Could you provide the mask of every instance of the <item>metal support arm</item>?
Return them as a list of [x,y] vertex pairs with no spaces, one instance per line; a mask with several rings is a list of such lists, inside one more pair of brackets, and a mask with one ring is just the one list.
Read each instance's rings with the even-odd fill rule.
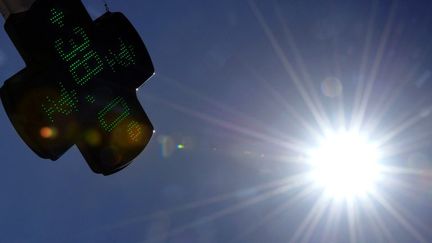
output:
[[12,14],[16,13],[23,12],[29,9],[31,6],[36,0],[0,0],[0,12],[2,16],[6,19]]

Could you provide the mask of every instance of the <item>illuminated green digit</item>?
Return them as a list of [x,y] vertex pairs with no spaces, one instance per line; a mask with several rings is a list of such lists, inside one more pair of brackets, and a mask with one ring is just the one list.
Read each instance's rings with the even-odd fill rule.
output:
[[56,99],[48,96],[46,98],[46,102],[42,104],[42,109],[48,117],[53,124],[55,120],[55,114],[69,115],[73,112],[78,110],[77,106],[78,104],[77,92],[74,90],[66,90],[66,89],[61,82],[59,82],[60,88],[60,97]]
[[[114,128],[118,126],[120,123],[130,115],[130,109],[123,97],[117,97],[102,109],[98,114],[98,118],[101,128],[108,132],[112,132]],[[107,116],[110,112],[114,110],[116,107],[116,111],[120,108],[122,111],[116,118],[111,121],[107,121]]]
[[69,62],[70,61],[75,58],[76,58],[77,54],[81,53],[86,52],[90,46],[90,40],[83,28],[79,27],[77,27],[73,29],[74,36],[75,37],[70,39],[65,43],[63,39],[59,39],[55,41],[55,47],[62,60]]
[[51,23],[52,23],[59,26],[60,28],[64,27],[64,14],[61,10],[57,9],[53,8],[55,9],[51,9],[51,15],[50,19]]
[[89,81],[96,76],[102,71],[103,71],[103,63],[99,56],[94,50],[91,50],[86,53],[82,59],[79,59],[70,65],[70,71],[73,77],[77,84],[82,85],[84,85]]
[[55,48],[62,60],[69,63],[69,70],[72,76],[76,83],[80,85],[84,85],[103,70],[104,65],[101,58],[99,56],[94,50],[90,49],[90,40],[88,36],[82,27],[77,27],[73,29],[74,37],[70,39],[66,42],[62,39],[58,39],[55,43]]
[[136,121],[131,121],[128,125],[127,130],[130,141],[131,140],[134,142],[139,142],[144,132],[143,127]]
[[123,39],[119,38],[120,42],[120,48],[118,52],[116,53],[111,49],[108,50],[108,54],[105,58],[107,62],[111,68],[113,72],[116,72],[115,66],[119,65],[123,67],[128,67],[128,66],[136,64],[136,54],[133,46],[124,42]]

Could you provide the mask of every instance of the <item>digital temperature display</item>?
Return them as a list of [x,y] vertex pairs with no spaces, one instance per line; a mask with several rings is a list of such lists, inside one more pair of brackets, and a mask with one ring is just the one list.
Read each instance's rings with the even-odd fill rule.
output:
[[26,63],[26,67],[8,80],[0,90],[1,98],[6,111],[16,130],[31,149],[41,157],[53,160],[60,158],[67,150],[76,145],[94,172],[107,175],[117,172],[126,166],[145,148],[153,133],[153,128],[136,96],[136,90],[153,75],[154,69],[149,55],[144,44],[136,30],[123,14],[107,12],[93,22],[82,3],[78,0],[37,0],[28,11],[10,15],[5,24],[5,29]]

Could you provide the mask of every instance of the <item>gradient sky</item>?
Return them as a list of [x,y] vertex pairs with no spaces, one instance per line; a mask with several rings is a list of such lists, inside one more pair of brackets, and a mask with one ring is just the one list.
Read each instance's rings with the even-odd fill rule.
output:
[[[187,0],[164,1],[156,0],[108,1],[111,11],[121,11],[129,18],[141,34],[153,59],[157,74],[138,91],[139,98],[157,131],[145,151],[125,170],[108,177],[93,174],[75,147],[55,162],[40,159],[21,141],[1,108],[0,117],[0,242],[165,242],[169,243],[288,242],[389,242],[432,242],[432,95],[432,5],[431,1],[277,0]],[[378,185],[379,197],[362,202],[336,205],[320,200],[321,191],[307,186],[297,186],[293,177],[306,169],[301,162],[304,156],[296,147],[306,148],[316,146],[317,132],[323,129],[340,129],[344,124],[356,124],[373,139],[384,141],[383,148],[388,155],[381,163],[401,169],[387,175],[387,179]],[[23,68],[23,62],[4,31],[0,31],[0,78],[2,82]],[[94,19],[104,13],[103,2],[86,0],[85,4]]]

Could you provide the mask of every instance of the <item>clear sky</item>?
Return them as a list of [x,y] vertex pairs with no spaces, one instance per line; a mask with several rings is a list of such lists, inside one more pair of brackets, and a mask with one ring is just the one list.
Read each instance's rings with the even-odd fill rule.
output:
[[[143,38],[154,62],[156,75],[138,90],[138,97],[157,131],[145,151],[126,169],[107,178],[92,173],[77,149],[73,148],[56,162],[40,159],[22,142],[10,123],[4,110],[0,111],[0,242],[164,242],[168,243],[293,242],[432,242],[432,136],[431,131],[432,115],[432,6],[429,1],[279,0],[171,0],[123,0],[108,2],[112,11],[121,11],[131,20]],[[298,185],[297,177],[305,168],[303,151],[316,145],[318,135],[324,130],[336,130],[354,126],[373,140],[377,140],[386,155],[380,162],[392,169],[377,186],[377,195],[367,200],[334,204],[322,199],[320,188]],[[0,33],[0,77],[1,83],[25,66],[3,29]],[[104,13],[103,1],[85,0],[85,4],[94,19]]]

